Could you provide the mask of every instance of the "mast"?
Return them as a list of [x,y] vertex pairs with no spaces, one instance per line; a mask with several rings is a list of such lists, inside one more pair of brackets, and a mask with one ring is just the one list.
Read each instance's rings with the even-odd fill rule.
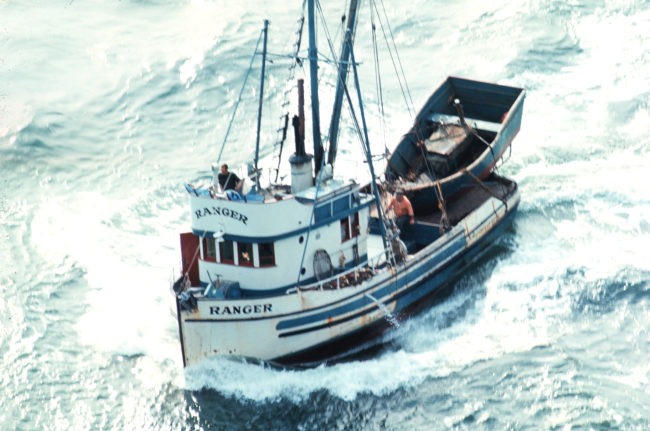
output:
[[317,57],[316,36],[314,8],[314,0],[308,0],[308,17],[309,39],[309,48],[308,55],[310,62],[310,75],[312,111],[312,125],[314,153],[314,176],[318,175],[323,157],[323,152],[320,129],[318,88],[318,72]]
[[339,123],[344,93],[343,88],[346,82],[349,65],[349,59],[351,47],[353,42],[357,7],[357,0],[351,0],[349,9],[346,35],[349,35],[350,39],[348,45],[347,40],[344,42],[340,59],[335,99],[329,131],[329,138],[328,163],[333,166],[336,158]]
[[255,150],[255,165],[256,187],[256,191],[260,190],[258,165],[260,137],[262,113],[263,99],[264,86],[265,74],[265,68],[267,47],[267,43],[268,27],[269,21],[264,19],[264,40],[262,56],[262,68],[261,75],[260,94],[258,114],[257,129],[256,145]]

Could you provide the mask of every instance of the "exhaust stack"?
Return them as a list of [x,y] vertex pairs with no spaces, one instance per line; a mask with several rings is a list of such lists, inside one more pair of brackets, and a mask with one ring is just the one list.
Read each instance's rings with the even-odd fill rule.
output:
[[299,115],[293,117],[292,122],[294,129],[295,142],[296,150],[289,160],[291,167],[291,192],[293,195],[313,186],[312,165],[313,156],[305,153],[304,136],[304,79],[298,79],[299,111]]

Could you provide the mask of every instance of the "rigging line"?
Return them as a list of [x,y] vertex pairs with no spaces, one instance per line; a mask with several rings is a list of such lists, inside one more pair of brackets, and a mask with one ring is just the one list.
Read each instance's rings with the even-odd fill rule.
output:
[[[372,163],[371,157],[369,157],[368,153],[363,143],[365,140],[361,134],[361,132],[356,115],[352,106],[352,101],[346,84],[343,82],[343,88],[348,102],[349,110],[350,108],[352,118],[357,130],[364,155],[368,163]],[[379,205],[380,205],[382,210],[385,215],[386,213],[386,209],[383,200],[380,199]],[[368,141],[368,150],[370,145]],[[378,209],[378,215],[380,212]]]
[[411,106],[409,106],[409,101],[406,96],[400,75],[395,62],[386,33],[385,34],[383,23],[379,15],[379,11],[374,0],[371,0],[377,12],[377,17],[379,21],[381,29],[385,39],[389,54],[395,70],[400,88],[402,92],[411,120],[413,120],[413,114],[411,111]]
[[348,9],[348,1],[346,0],[344,7],[343,12],[341,16],[341,21],[338,27],[337,26],[337,31],[334,37],[334,43],[342,31],[343,30],[345,21],[347,17],[346,16],[346,12]]
[[[495,155],[494,150],[491,144],[489,143],[482,137],[473,128],[466,124],[466,128],[476,136],[483,143],[489,148],[493,157],[494,165],[494,170],[498,176],[500,176],[497,164],[497,159]],[[505,191],[505,185],[501,184],[504,191]],[[507,209],[507,204],[506,207]]]
[[[330,50],[332,57],[336,62],[336,55],[333,46],[332,40],[330,36],[328,28],[324,18],[324,14],[321,7],[320,1],[316,0],[316,5],[319,12],[322,24]],[[321,55],[323,55],[322,52]],[[341,67],[341,65],[338,66]]]
[[[324,16],[320,4],[321,3],[317,0],[316,1],[318,8],[321,15],[321,19],[323,22],[323,26],[325,30],[328,43],[331,53],[332,57],[336,59],[337,58],[334,49],[332,41],[329,35],[329,32],[325,21],[324,20]],[[341,62],[336,63],[338,66],[338,68],[343,67],[347,67],[350,63],[350,59],[347,65],[343,65]],[[358,124],[356,126],[360,138],[361,134]],[[337,134],[340,135],[340,127],[337,131]],[[329,136],[327,136],[327,142],[329,142]],[[337,70],[337,76],[339,75]]]
[[[364,140],[366,148],[366,156],[370,173],[373,192],[375,199],[384,249],[388,248],[389,240],[387,236],[387,231],[385,223],[385,215],[376,179],[379,177],[376,177],[372,162],[370,145],[367,124],[365,118],[363,107],[362,96],[358,76],[358,72],[355,63],[355,58],[354,51],[352,48],[351,41],[348,37],[347,41],[350,45],[350,54],[353,66],[354,83],[356,88],[362,124],[363,124]],[[352,107],[351,98],[347,86],[343,86],[346,96],[351,107]],[[386,256],[386,260],[389,261],[389,254],[387,251]]]
[[252,69],[253,63],[260,43],[265,30],[263,30],[261,32],[254,51],[255,54],[252,56],[248,71],[247,71],[242,88],[240,92],[229,124],[224,139],[218,158],[216,163],[219,164],[222,154],[223,150],[225,147],[228,136],[238,108],[244,90],[246,85],[247,79]]
[[376,80],[378,96],[378,108],[380,120],[380,128],[382,135],[384,146],[385,148],[384,155],[388,154],[386,135],[386,127],[384,106],[383,95],[380,72],[378,49],[376,37],[376,27],[374,19],[374,14],[372,6],[369,1],[369,5],[371,14],[371,18],[373,41],[373,50],[375,61]]
[[[319,0],[316,0],[316,5],[320,15],[321,20],[328,44],[332,58],[336,59],[337,57],[334,48],[333,43],[328,30],[327,24],[324,18],[324,14]],[[336,61],[332,63],[337,64],[337,69],[341,67],[346,67],[348,66]],[[329,134],[326,138],[326,142],[329,142]],[[340,127],[337,132],[340,133]],[[338,75],[338,70],[337,71],[337,77]],[[348,63],[349,66],[349,60]]]
[[503,199],[497,195],[478,178],[467,169],[468,168],[464,168],[460,171],[466,173],[469,175],[487,192],[503,203],[507,213],[508,209],[508,205],[507,202],[504,197]]
[[436,175],[427,153],[424,148],[424,140],[420,136],[418,131],[419,129],[419,124],[414,127],[417,145],[421,152],[426,166],[432,178],[436,183],[436,187],[433,187],[436,198],[438,201],[438,206],[442,214],[440,221],[440,229],[446,228],[451,228],[451,225],[447,211],[446,206],[440,185],[440,182]]
[[405,85],[411,101],[411,105],[414,106],[411,96],[410,90],[409,90],[405,75],[399,55],[395,41],[387,14],[385,10],[385,8],[383,0],[380,0],[381,2],[384,13],[389,30],[391,34],[391,39],[392,39],[398,61],[404,80]]
[[[372,6],[369,1],[369,6],[370,12],[372,33],[373,55],[374,59],[373,63],[375,76],[375,80],[377,96],[377,104],[378,114],[381,118],[380,96],[379,81],[377,77],[377,70],[378,66],[376,48],[375,41],[376,43],[375,32],[375,28],[376,28],[374,19],[374,15],[373,11]],[[380,117],[379,122],[380,132],[382,127],[381,123],[381,119]]]
[[[422,145],[419,144],[424,144],[424,140],[420,136],[418,132],[419,127],[415,127],[415,133],[417,142],[417,146],[420,150],[423,156],[423,159],[428,170],[432,177],[436,182],[439,186],[439,180],[437,177],[429,159]],[[439,205],[444,205],[444,199],[442,195],[442,191],[435,187],[434,188],[434,192],[438,201]],[[446,208],[445,211],[446,214]]]
[[[424,142],[418,138],[418,147],[421,150],[424,160],[426,166],[435,181],[434,192],[438,201],[438,206],[442,214],[440,221],[441,230],[443,227],[446,229],[451,227],[447,210],[440,186],[440,182],[437,178],[426,153],[423,146],[419,144]],[[416,134],[417,137],[417,131]]]
[[318,192],[320,187],[324,164],[325,158],[324,156],[321,161],[321,164],[318,177],[314,199],[314,203],[312,207],[312,210],[310,218],[310,222],[307,233],[300,266],[297,279],[296,284],[297,289],[299,290],[299,284],[301,273],[303,266],[310,234],[314,219],[314,215],[318,197]]
[[[284,115],[280,117],[281,121],[284,116],[284,126],[281,126],[278,130],[278,137],[281,130],[282,132],[282,138],[279,142],[278,165],[276,172],[275,183],[278,180],[280,167],[282,160],[281,158],[283,146],[286,139],[289,112],[290,108],[284,108],[290,105],[289,98],[290,91],[285,91],[284,94],[282,107],[281,111],[284,111]],[[306,0],[304,0],[302,7],[302,17],[296,22],[300,23],[298,31],[295,33],[299,35],[293,46],[295,46],[295,56],[297,56],[299,51],[302,38],[305,19],[304,12],[306,4]],[[292,82],[295,77],[296,66],[299,61],[292,61],[289,70],[289,75],[286,82]],[[274,147],[274,153],[277,146],[277,143]],[[286,83],[285,88],[286,90]]]
[[356,133],[362,148],[362,152],[366,160],[369,159],[366,148],[365,148],[363,135],[355,113],[353,108],[351,104],[351,99],[348,92],[346,85],[344,83],[344,88],[348,101],[348,107]]
[[[342,84],[348,103],[348,108],[358,137],[361,144],[363,153],[365,158],[370,162],[364,143],[365,140],[362,133],[361,128],[359,124],[353,107],[351,97],[350,97],[346,83],[342,82]],[[368,145],[369,148],[369,142]]]
[[343,82],[343,87],[347,97],[348,103],[348,108],[350,112],[350,116],[351,116],[355,131],[357,132],[357,136],[361,145],[363,154],[366,160],[368,159],[368,155],[366,149],[364,145],[364,140],[361,129],[355,114],[349,94],[347,89],[347,85]]

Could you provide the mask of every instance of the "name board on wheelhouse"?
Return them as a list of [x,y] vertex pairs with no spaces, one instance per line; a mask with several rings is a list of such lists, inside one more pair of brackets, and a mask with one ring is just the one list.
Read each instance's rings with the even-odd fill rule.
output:
[[236,211],[226,208],[216,207],[206,208],[196,210],[194,214],[196,217],[198,219],[202,217],[218,215],[219,216],[232,218],[247,225],[248,217]]

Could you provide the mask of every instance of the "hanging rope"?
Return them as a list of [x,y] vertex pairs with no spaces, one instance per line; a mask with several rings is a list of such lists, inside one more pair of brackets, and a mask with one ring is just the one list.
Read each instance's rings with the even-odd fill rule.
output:
[[508,211],[508,207],[507,202],[505,199],[500,197],[493,192],[493,191],[483,184],[484,183],[467,169],[465,168],[464,168],[460,171],[466,173],[472,177],[484,190],[499,200],[505,205],[506,211],[507,212]]
[[443,229],[448,231],[451,227],[451,226],[446,207],[446,205],[441,188],[439,179],[437,177],[426,152],[425,149],[424,139],[421,138],[418,132],[419,127],[415,127],[416,138],[417,140],[416,146],[420,149],[425,165],[432,179],[436,182],[436,187],[434,187],[434,192],[438,201],[438,208],[442,211],[441,222],[441,234]]
[[[497,161],[492,145],[489,143],[482,137],[471,127],[468,124],[466,127],[483,143],[489,148],[493,157],[494,163],[494,172],[496,172],[497,176],[500,176],[498,169],[498,166],[496,165]],[[501,185],[505,193],[505,187],[502,183]],[[506,207],[507,209],[507,204]]]

